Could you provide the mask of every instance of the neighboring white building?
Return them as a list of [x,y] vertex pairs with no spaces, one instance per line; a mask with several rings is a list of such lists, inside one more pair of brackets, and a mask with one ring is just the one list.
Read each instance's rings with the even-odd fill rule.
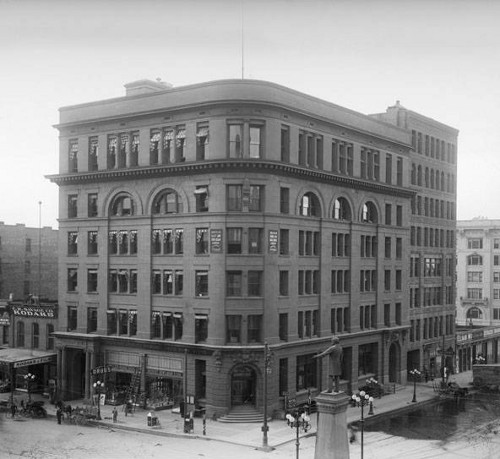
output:
[[456,325],[478,326],[500,325],[500,220],[491,220],[484,218],[476,218],[472,220],[457,221],[457,312]]

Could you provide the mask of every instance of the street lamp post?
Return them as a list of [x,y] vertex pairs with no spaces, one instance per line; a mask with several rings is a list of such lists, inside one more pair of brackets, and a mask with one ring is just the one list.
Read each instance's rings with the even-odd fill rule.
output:
[[95,390],[97,393],[97,405],[98,409],[97,414],[97,420],[101,420],[100,411],[100,399],[101,391],[104,387],[104,382],[102,382],[98,380],[98,381],[93,384],[93,386]]
[[373,397],[369,396],[365,391],[360,391],[357,395],[355,394],[352,395],[352,399],[355,403],[355,405],[361,408],[361,417],[360,421],[361,433],[361,459],[363,459],[364,453],[364,407],[368,405],[370,406],[370,413],[368,414],[373,414]]
[[262,429],[263,435],[263,449],[266,450],[268,449],[268,431],[269,429],[267,421],[267,414],[268,406],[267,408],[268,400],[268,374],[271,373],[271,369],[270,362],[271,358],[269,350],[268,344],[269,343],[265,342],[264,351],[264,368],[263,381],[264,385],[263,396],[263,411],[264,417]]
[[418,369],[414,369],[409,372],[412,376],[414,388],[413,395],[412,403],[417,402],[416,393],[416,384],[417,378],[420,378],[421,373]]
[[36,377],[34,374],[28,373],[24,376],[27,386],[28,400],[29,403],[31,403],[31,383],[34,382],[34,381]]
[[299,459],[299,448],[300,444],[299,439],[299,435],[300,431],[307,432],[311,427],[310,418],[304,410],[300,408],[296,408],[291,412],[286,414],[286,418],[288,426],[292,428],[296,429],[296,459]]

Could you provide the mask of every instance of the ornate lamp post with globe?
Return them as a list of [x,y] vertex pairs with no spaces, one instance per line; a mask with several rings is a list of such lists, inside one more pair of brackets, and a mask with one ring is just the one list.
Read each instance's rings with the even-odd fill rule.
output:
[[420,378],[421,374],[421,373],[418,369],[414,369],[409,372],[412,376],[414,388],[412,401],[413,403],[417,402],[416,393],[416,384],[417,378]]
[[299,448],[300,444],[299,439],[299,435],[300,431],[307,432],[311,427],[310,419],[304,409],[299,408],[295,408],[293,411],[286,414],[286,418],[288,426],[293,429],[296,429],[296,459],[299,459]]
[[97,416],[97,420],[101,420],[100,411],[100,399],[101,391],[104,387],[104,382],[102,382],[98,380],[98,381],[93,384],[93,386],[97,394],[97,409],[98,407]]
[[361,459],[363,459],[364,453],[364,407],[368,405],[370,406],[370,410],[369,414],[373,414],[373,397],[369,396],[365,391],[361,391],[357,394],[352,394],[352,400],[354,401],[355,405],[361,408],[361,417],[360,421],[361,435]]
[[28,400],[29,403],[31,403],[31,385],[34,381],[36,377],[34,374],[28,373],[24,376],[27,386]]

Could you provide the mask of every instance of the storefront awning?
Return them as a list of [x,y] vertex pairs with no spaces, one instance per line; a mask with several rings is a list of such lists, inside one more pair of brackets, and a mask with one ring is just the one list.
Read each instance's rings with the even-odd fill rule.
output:
[[15,368],[27,367],[33,365],[55,362],[57,357],[56,353],[44,351],[26,349],[12,348],[6,348],[4,349],[0,349],[0,366],[12,366]]

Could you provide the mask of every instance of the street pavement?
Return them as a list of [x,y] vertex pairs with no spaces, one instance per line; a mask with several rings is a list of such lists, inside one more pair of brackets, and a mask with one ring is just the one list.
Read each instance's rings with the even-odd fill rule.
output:
[[[159,436],[171,437],[209,439],[215,441],[256,448],[263,448],[263,442],[262,423],[224,423],[206,418],[205,433],[202,418],[194,417],[194,429],[192,433],[184,433],[184,422],[179,413],[174,413],[170,410],[151,411],[152,415],[157,417],[160,425],[155,427],[148,426],[148,410],[137,408],[133,414],[125,416],[123,406],[118,406],[118,417],[117,422],[113,424],[112,415],[113,406],[105,405],[101,407],[101,420],[94,423],[103,427],[133,431]],[[374,417],[386,416],[430,402],[438,397],[433,388],[432,381],[427,382],[420,382],[416,384],[416,402],[412,402],[414,389],[413,384],[409,383],[395,392],[374,400],[374,415],[368,415],[368,409],[364,408],[364,415],[367,420]],[[268,436],[268,447],[274,449],[291,442],[295,442],[295,431],[289,427],[285,420],[273,420],[268,422],[269,429]],[[472,381],[472,371],[451,375],[450,380],[455,382],[462,387],[468,387]],[[349,405],[347,409],[347,424],[360,420],[361,410],[357,407],[353,407]],[[301,438],[316,435],[317,417],[314,413],[311,417],[312,428],[306,433],[302,434]],[[55,422],[56,407],[46,401],[44,406]],[[83,401],[71,401],[71,407],[83,406]],[[26,398],[26,393],[21,396],[18,392],[16,396],[18,403],[22,397]]]

